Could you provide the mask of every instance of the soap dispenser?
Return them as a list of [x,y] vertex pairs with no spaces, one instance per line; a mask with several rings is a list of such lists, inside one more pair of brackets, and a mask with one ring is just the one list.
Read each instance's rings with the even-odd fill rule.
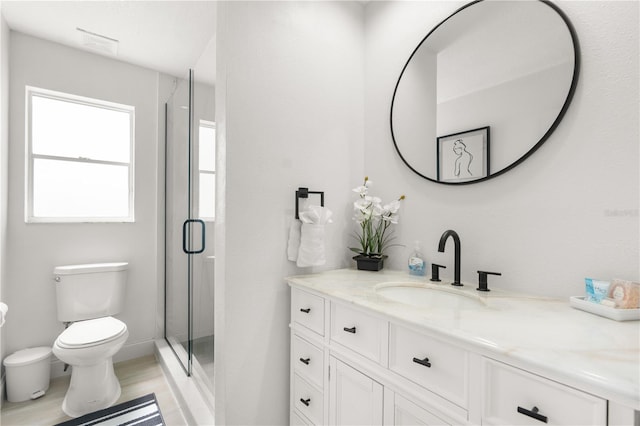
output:
[[426,263],[422,254],[419,241],[415,241],[415,246],[414,250],[409,257],[408,262],[409,274],[417,276],[425,276]]

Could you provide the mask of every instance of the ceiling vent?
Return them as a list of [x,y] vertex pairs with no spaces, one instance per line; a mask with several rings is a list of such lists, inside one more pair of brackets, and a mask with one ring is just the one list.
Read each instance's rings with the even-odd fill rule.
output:
[[81,45],[86,48],[104,54],[112,56],[117,56],[118,47],[119,41],[115,39],[111,38],[85,30],[81,28],[76,28],[79,34]]

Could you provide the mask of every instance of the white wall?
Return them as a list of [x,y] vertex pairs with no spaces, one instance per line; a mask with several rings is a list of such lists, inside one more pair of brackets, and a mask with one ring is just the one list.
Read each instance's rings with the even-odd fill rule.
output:
[[[11,31],[10,84],[9,208],[7,244],[11,249],[8,253],[8,274],[5,288],[7,302],[11,307],[11,320],[6,329],[7,352],[11,352],[28,346],[51,345],[64,327],[56,318],[55,293],[52,278],[52,268],[57,265],[125,260],[130,263],[126,306],[118,317],[128,324],[130,335],[127,343],[118,356],[122,359],[152,353],[156,329],[156,303],[158,295],[157,251],[161,249],[157,234],[158,160],[158,73]],[[24,191],[25,137],[24,133],[25,85],[33,86],[136,106],[135,157],[135,223],[61,224],[25,224],[24,219]]]
[[[352,188],[359,184],[363,176],[363,15],[360,3],[351,2],[229,2],[218,7],[223,25],[219,28],[218,76],[216,109],[220,150],[226,150],[226,174],[217,175],[226,191],[226,207],[217,217],[216,239],[227,242],[224,251],[216,241],[216,287],[216,319],[216,371],[224,371],[224,377],[216,376],[216,422],[223,424],[287,424],[289,384],[289,290],[283,279],[288,275],[347,266],[350,225],[345,217],[351,218]],[[299,269],[286,260],[286,244],[289,224],[294,214],[294,191],[300,186],[325,192],[325,205],[335,212],[337,220],[327,228],[327,264],[322,268]],[[218,321],[220,309],[224,309],[225,322]],[[226,75],[219,72],[226,67]]]
[[[0,301],[7,302],[3,299],[6,294],[7,278],[7,212],[8,190],[8,146],[9,92],[8,88],[9,80],[9,29],[2,15],[0,13]],[[4,336],[4,328],[0,328],[0,359],[4,359],[6,352],[6,346]],[[0,371],[4,374],[4,367],[2,366]],[[2,393],[0,390],[0,402]]]
[[500,271],[504,276],[492,278],[490,285],[563,298],[583,293],[584,277],[639,279],[639,141],[638,2],[576,1],[558,2],[574,25],[580,42],[582,63],[580,79],[573,102],[560,126],[544,145],[525,162],[507,173],[484,183],[451,187],[423,180],[406,168],[393,148],[388,125],[389,108],[394,85],[407,57],[427,32],[465,2],[431,1],[427,2],[370,2],[366,8],[366,67],[365,112],[366,170],[385,200],[402,193],[406,195],[398,232],[399,240],[408,246],[392,253],[388,266],[403,269],[414,239],[421,240],[428,261],[447,265],[444,278],[451,278],[453,271],[453,245],[449,242],[443,255],[437,252],[438,237],[447,229],[457,230],[462,240],[462,281],[477,283],[477,270]]

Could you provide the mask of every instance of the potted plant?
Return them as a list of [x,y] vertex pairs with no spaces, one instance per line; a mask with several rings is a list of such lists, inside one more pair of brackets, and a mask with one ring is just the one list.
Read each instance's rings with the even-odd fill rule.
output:
[[392,246],[391,241],[395,238],[392,234],[391,226],[398,223],[398,213],[400,206],[400,201],[404,199],[404,195],[388,204],[383,205],[380,198],[369,195],[369,189],[372,183],[366,176],[362,185],[352,190],[360,195],[358,200],[354,202],[354,220],[359,226],[359,230],[355,236],[359,243],[359,247],[353,247],[349,249],[359,254],[353,258],[357,263],[357,269],[362,270],[377,271],[382,269],[384,265],[384,260],[387,256],[384,251]]

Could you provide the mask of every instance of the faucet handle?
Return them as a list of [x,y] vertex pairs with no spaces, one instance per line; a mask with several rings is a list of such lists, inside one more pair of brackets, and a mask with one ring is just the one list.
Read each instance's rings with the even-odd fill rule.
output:
[[487,275],[492,275],[501,276],[502,274],[497,272],[479,271],[477,271],[479,277],[478,281],[479,285],[477,289],[475,290],[487,292],[491,290],[488,289]]
[[432,264],[432,276],[430,280],[431,281],[435,282],[439,282],[441,281],[439,277],[439,269],[441,268],[446,269],[446,266],[433,263]]

